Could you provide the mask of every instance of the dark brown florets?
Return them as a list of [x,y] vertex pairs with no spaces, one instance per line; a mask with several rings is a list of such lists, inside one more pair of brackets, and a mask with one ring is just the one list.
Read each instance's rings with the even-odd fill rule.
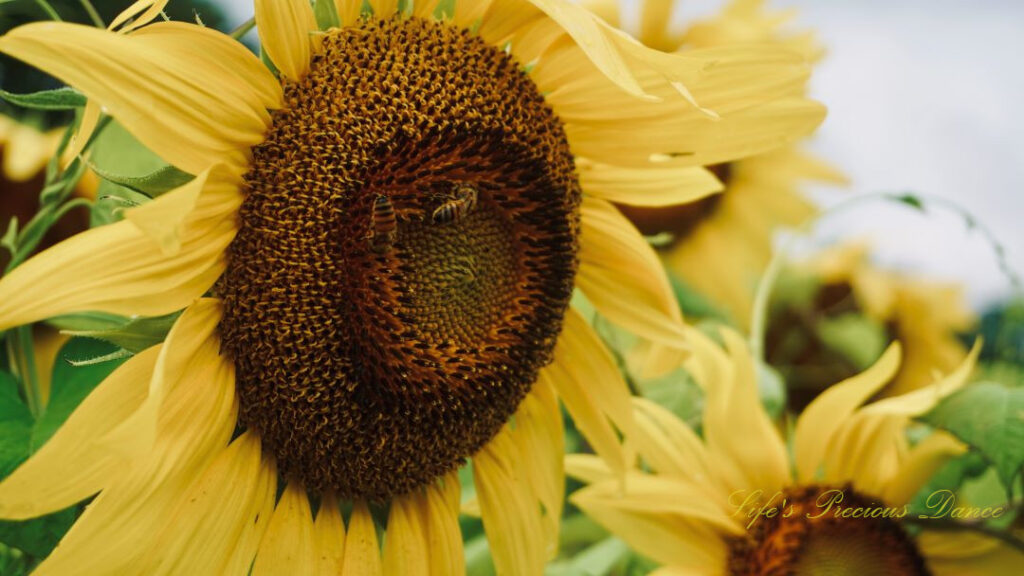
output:
[[[880,501],[855,492],[851,487],[837,488],[816,486],[791,487],[770,502],[765,510],[774,509],[778,512],[757,515],[748,538],[735,540],[730,548],[729,574],[736,576],[840,576],[851,574],[902,576],[929,576],[930,572],[916,546],[898,522],[903,509],[888,507]],[[738,514],[742,522],[749,522],[745,514]]]
[[[508,55],[462,29],[415,18],[394,18],[329,32],[303,81],[285,86],[285,107],[276,112],[265,142],[254,149],[238,233],[228,252],[228,267],[217,289],[226,306],[220,328],[224,351],[235,361],[242,424],[256,430],[283,474],[302,481],[310,489],[378,501],[425,484],[454,468],[486,443],[509,418],[551,356],[573,288],[577,259],[579,188],[563,128],[533,84]],[[431,217],[440,206],[453,202],[443,219]]]

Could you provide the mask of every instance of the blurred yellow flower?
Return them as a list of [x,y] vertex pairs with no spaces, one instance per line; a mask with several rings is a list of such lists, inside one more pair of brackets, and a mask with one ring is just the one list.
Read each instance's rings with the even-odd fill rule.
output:
[[[832,167],[794,146],[783,146],[781,140],[773,150],[761,154],[751,151],[740,160],[709,167],[720,183],[694,175],[689,178],[704,183],[704,188],[694,187],[693,202],[674,206],[636,207],[623,200],[619,206],[643,234],[658,238],[661,255],[667,266],[690,286],[720,306],[740,328],[748,328],[756,285],[771,256],[773,232],[780,226],[796,226],[814,214],[814,207],[799,191],[800,184],[813,180],[841,185],[846,179]],[[763,0],[733,0],[716,16],[708,20],[694,23],[686,31],[676,32],[671,28],[673,8],[680,3],[672,0],[644,0],[641,4],[639,40],[662,51],[685,53],[693,49],[738,46],[773,46],[790,50],[813,63],[823,52],[811,33],[789,34],[780,28],[789,17],[765,12]],[[620,26],[620,12],[633,3],[594,0],[588,3],[611,24]]]
[[911,417],[929,411],[939,400],[963,386],[974,367],[979,347],[955,370],[924,389],[863,405],[897,373],[901,347],[895,343],[872,368],[828,389],[797,419],[791,450],[760,404],[754,363],[741,337],[730,331],[724,332],[725,350],[695,330],[690,334],[695,351],[687,366],[706,393],[702,438],[661,406],[640,398],[634,399],[638,431],[630,440],[645,464],[621,479],[597,456],[574,455],[567,458],[567,472],[590,485],[571,495],[571,501],[611,532],[665,567],[653,572],[659,576],[756,576],[772,574],[816,575],[851,574],[964,576],[1018,573],[1024,556],[1000,542],[961,532],[924,532],[914,537],[897,521],[907,513],[907,503],[942,465],[966,448],[944,432],[934,432],[911,448],[905,436]]
[[[834,350],[820,339],[822,324],[861,315],[878,329],[878,348],[893,340],[899,340],[904,346],[904,360],[895,379],[879,393],[884,396],[901,394],[933,382],[936,373],[946,373],[961,363],[968,352],[958,336],[974,327],[976,317],[966,304],[960,284],[925,279],[908,273],[884,269],[871,262],[869,245],[864,242],[848,242],[824,251],[807,262],[796,267],[795,272],[806,277],[813,285],[810,293],[785,302],[772,318],[766,347],[768,362],[783,371],[794,395],[792,405],[798,410],[828,385],[855,372],[863,360],[844,357],[842,350]],[[871,348],[867,338],[861,338],[851,345]],[[874,361],[874,355],[865,360]]]

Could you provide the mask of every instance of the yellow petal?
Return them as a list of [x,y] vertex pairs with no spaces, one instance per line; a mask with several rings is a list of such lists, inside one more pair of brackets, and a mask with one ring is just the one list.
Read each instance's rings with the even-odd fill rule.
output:
[[391,501],[383,552],[383,574],[399,574],[413,576],[428,576],[429,572],[427,538],[423,523],[424,518],[420,513],[420,509],[425,508],[426,495],[419,491],[395,498]]
[[[359,21],[363,0],[334,0],[341,26],[351,26]],[[416,2],[417,7],[422,3]]]
[[724,189],[722,183],[710,172],[702,167],[666,167],[653,164],[648,169],[620,167],[577,159],[581,186],[586,194],[612,202],[635,206],[660,207],[694,202]]
[[30,518],[63,509],[99,491],[122,473],[125,460],[122,455],[113,453],[97,441],[137,410],[147,396],[147,389],[161,346],[156,346],[136,355],[112,373],[86,398],[44,446],[0,484],[0,517],[11,520]]
[[85,146],[93,135],[99,123],[101,112],[100,106],[93,100],[88,100],[82,114],[82,119],[66,150],[62,160],[66,166],[83,152]]
[[342,576],[383,576],[380,551],[374,521],[364,501],[360,501],[355,503],[349,523],[346,539]]
[[633,398],[633,404],[636,409],[637,430],[633,439],[638,451],[652,468],[660,474],[686,479],[695,482],[711,483],[715,481],[706,448],[694,431],[668,410],[655,403],[643,398]]
[[660,44],[665,40],[668,28],[670,24],[675,0],[644,0],[641,13],[641,25],[639,38],[649,45],[661,48]]
[[[216,338],[207,338],[175,376],[160,410],[156,442],[151,449],[124,466],[123,472],[94,499],[54,551],[36,571],[41,575],[90,574],[126,574],[153,549],[153,537],[162,531],[181,504],[180,497],[226,447],[236,427],[237,404],[235,394],[233,364],[219,355],[219,344]],[[164,348],[175,344],[169,341]]]
[[327,493],[322,499],[314,524],[315,569],[313,573],[317,576],[337,576],[342,574],[344,553],[345,535],[345,526],[338,505],[337,498]]
[[[783,440],[761,405],[756,372],[752,358],[743,338],[731,330],[721,330],[728,354],[727,358],[713,351],[707,361],[718,363],[722,379],[708,381],[705,386],[706,402],[704,421],[705,438],[712,459],[726,470],[731,488],[735,490],[749,490],[762,489],[769,493],[779,490],[789,483],[789,461]],[[691,341],[701,341],[704,352],[711,350],[714,345],[696,329],[690,329]]]
[[648,72],[663,76],[665,82],[676,82],[691,78],[704,63],[689,58],[660,53],[645,47],[635,40],[596,17],[581,6],[555,0],[529,0],[532,4],[561,26],[586,54],[590,62],[621,89],[634,96],[649,98],[655,98],[646,91],[638,77],[639,72]]
[[914,495],[948,462],[966,451],[966,446],[949,434],[937,430],[912,448],[896,475],[886,484],[882,499],[890,506],[898,507],[907,504]]
[[580,260],[577,284],[600,313],[616,324],[642,337],[676,348],[686,348],[681,313],[665,272],[655,252],[633,225],[611,203],[594,198],[584,198],[581,209]]
[[544,532],[540,512],[540,504],[529,486],[508,426],[473,457],[474,478],[481,509],[483,522],[498,576],[522,576],[542,574],[546,559]]
[[564,470],[564,432],[559,405],[554,391],[547,381],[538,381],[520,405],[514,417],[515,424],[512,437],[518,446],[527,477],[543,508],[543,519],[549,560],[557,556],[560,523],[564,498],[565,475]]
[[932,385],[898,396],[889,398],[873,403],[864,409],[865,413],[913,416],[923,414],[932,408],[942,399],[963,387],[973,372],[982,346],[980,337],[968,355],[958,367],[948,375]]
[[862,409],[846,419],[827,444],[823,465],[823,482],[838,484],[850,483],[861,493],[882,494],[898,471],[908,449],[906,434],[907,421],[905,417],[866,413]]
[[640,515],[649,515],[653,518],[659,517],[685,519],[708,527],[719,533],[735,536],[744,535],[744,528],[731,517],[735,510],[724,507],[707,485],[633,472],[627,478],[625,491],[617,481],[610,481],[594,484],[574,494],[571,501],[592,507],[596,503],[623,512]]
[[8,133],[9,144],[4,148],[3,169],[6,176],[14,182],[25,182],[40,173],[56,149],[56,141],[32,127],[20,123],[14,122]]
[[421,512],[424,516],[429,554],[430,572],[431,576],[443,576],[451,574],[464,574],[466,569],[462,538],[458,516],[459,512],[460,486],[457,472],[452,472],[442,479],[441,484],[435,483],[426,488],[426,500],[421,502]]
[[191,182],[162,196],[155,201],[125,211],[125,218],[145,233],[159,246],[162,253],[167,256],[172,256],[180,252],[186,218],[194,212],[199,198],[206,184],[209,172],[205,172]]
[[397,0],[367,0],[373,10],[375,17],[382,19],[390,18],[397,10],[398,6]]
[[154,366],[148,387],[147,396],[136,412],[122,422],[101,440],[106,444],[125,454],[140,455],[152,449],[158,433],[159,414],[165,399],[179,384],[188,365],[219,343],[215,331],[222,315],[221,302],[215,299],[201,299],[186,309],[175,322],[167,336]]
[[836,430],[840,428],[847,417],[876,392],[882,388],[896,373],[899,367],[901,351],[900,343],[894,342],[874,365],[865,371],[827,389],[807,407],[797,421],[794,447],[798,478],[803,482],[813,481],[824,456],[827,446]]
[[305,489],[293,481],[286,488],[274,511],[266,532],[260,544],[252,570],[252,576],[285,576],[291,574],[312,574],[315,562],[313,518]]
[[543,382],[551,384],[565,403],[577,426],[598,453],[607,458],[611,466],[620,472],[625,469],[626,461],[614,432],[608,425],[609,420],[628,438],[635,426],[628,387],[607,348],[577,311],[570,308],[565,316],[563,330],[554,352],[555,361],[541,372]]
[[935,576],[985,576],[1019,574],[1024,568],[1024,552],[992,538],[964,531],[948,532],[924,531],[917,540],[928,567]]
[[[108,30],[116,30],[120,28],[120,32],[125,33],[130,32],[153,21],[167,5],[168,0],[138,0],[119,14],[111,23],[108,27]],[[126,25],[124,24],[134,17],[131,23]]]
[[619,0],[581,0],[579,4],[609,24],[621,29],[620,20],[620,11],[622,5]]
[[312,52],[311,32],[319,29],[310,3],[304,0],[255,0],[254,4],[257,27],[262,46],[281,74],[294,81],[300,80],[308,70]]
[[568,475],[586,484],[591,484],[600,482],[622,476],[622,473],[617,474],[610,468],[606,460],[598,456],[583,454],[567,454],[565,461],[565,468]]
[[570,500],[589,516],[628,544],[636,551],[661,563],[684,569],[694,570],[701,574],[727,574],[728,547],[724,536],[703,523],[681,518],[677,515],[657,514],[624,510],[617,506],[616,481],[585,488],[573,494]]
[[230,567],[242,561],[247,568],[256,551],[253,541],[261,536],[265,527],[257,521],[261,515],[271,513],[275,494],[276,476],[274,468],[264,464],[261,457],[259,439],[247,432],[219,454],[209,467],[179,498],[158,539],[145,550],[145,555],[134,568],[151,575],[198,574],[231,574]]
[[210,29],[182,23],[174,24],[177,41],[167,43],[165,34],[152,31],[169,25],[158,24],[148,27],[143,34],[121,35],[86,26],[56,22],[29,24],[15,29],[0,38],[0,51],[37,67],[76,88],[99,103],[145,145],[169,162],[188,172],[198,174],[220,159],[243,160],[248,148],[262,141],[269,119],[265,105],[257,95],[267,87],[250,85],[244,71],[253,70],[254,57],[232,39]]
[[[215,170],[208,176],[195,208],[187,217],[180,229],[181,250],[173,256],[166,256],[150,236],[164,237],[165,232],[150,226],[159,219],[140,218],[138,223],[127,220],[83,232],[33,257],[0,280],[0,329],[79,311],[103,311],[130,316],[135,315],[152,316],[170,313],[186,306],[207,291],[217,279],[225,266],[225,250],[236,233],[235,213],[242,200],[236,181]],[[181,200],[181,195],[172,193],[152,202],[148,214]]]

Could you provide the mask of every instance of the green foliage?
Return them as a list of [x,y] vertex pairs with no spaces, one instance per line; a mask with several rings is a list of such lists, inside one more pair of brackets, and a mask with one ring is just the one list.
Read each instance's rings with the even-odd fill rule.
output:
[[685,317],[691,320],[696,319],[714,320],[731,325],[733,319],[724,311],[703,295],[698,292],[683,280],[671,272],[667,271],[673,292]]
[[47,90],[26,94],[16,94],[0,89],[0,97],[10,103],[30,109],[51,111],[70,110],[84,106],[87,98],[81,93],[71,88],[65,87],[51,90]]
[[[90,165],[101,177],[97,192],[98,201],[93,205],[92,226],[107,224],[118,220],[124,208],[134,206],[151,200],[148,195],[117,182],[132,183],[138,186],[140,182],[167,168],[167,164],[141,144],[119,124],[111,120],[94,138],[93,150],[90,159]],[[103,175],[112,176],[116,174],[116,178],[108,178]],[[153,181],[146,185],[156,185]]]
[[165,165],[151,173],[140,176],[133,176],[113,173],[94,165],[89,166],[98,176],[104,180],[147,196],[153,198],[188,183],[194,179],[193,175],[184,172],[170,165]]
[[[5,372],[0,372],[0,478],[6,477],[49,439],[88,394],[120,364],[115,362],[81,368],[72,367],[65,359],[106,354],[112,349],[111,345],[90,339],[78,338],[69,341],[60,351],[52,372],[50,399],[38,418],[34,419],[20,396],[17,383],[13,377]],[[70,527],[78,513],[76,506],[49,515],[25,521],[0,521],[0,565],[9,560],[28,565],[26,557],[38,559],[46,556]]]
[[167,334],[181,313],[176,313],[160,317],[127,319],[121,326],[92,330],[66,331],[66,333],[77,336],[102,340],[113,344],[131,353],[138,353],[165,340]]
[[334,0],[315,0],[313,6],[314,12],[318,25],[321,30],[326,30],[331,28],[340,26],[340,20]]
[[822,317],[815,326],[817,335],[824,344],[853,362],[857,370],[863,370],[871,366],[883,353],[889,341],[889,337],[884,325],[860,313],[848,313],[835,317]]
[[38,418],[33,429],[31,448],[33,452],[43,445],[63,423],[71,413],[92,390],[124,361],[115,361],[83,367],[72,366],[69,361],[96,357],[109,354],[117,350],[110,344],[87,338],[72,338],[59,352],[53,370],[51,385],[50,398],[43,413]]
[[991,462],[1008,492],[1012,492],[1014,481],[1024,468],[1024,388],[1019,387],[1013,388],[993,382],[978,382],[950,396],[921,418],[924,422],[948,431],[977,450]]

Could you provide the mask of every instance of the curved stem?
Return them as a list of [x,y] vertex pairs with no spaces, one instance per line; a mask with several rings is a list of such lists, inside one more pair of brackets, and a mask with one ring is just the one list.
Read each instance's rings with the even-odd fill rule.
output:
[[57,12],[49,3],[47,0],[35,0],[36,4],[40,6],[47,14],[52,20],[57,21],[64,21]]
[[255,17],[248,18],[249,19],[228,34],[233,38],[237,40],[242,37],[255,27]]
[[97,11],[90,1],[91,0],[78,0],[83,7],[94,25],[99,28],[106,28],[106,25]]

